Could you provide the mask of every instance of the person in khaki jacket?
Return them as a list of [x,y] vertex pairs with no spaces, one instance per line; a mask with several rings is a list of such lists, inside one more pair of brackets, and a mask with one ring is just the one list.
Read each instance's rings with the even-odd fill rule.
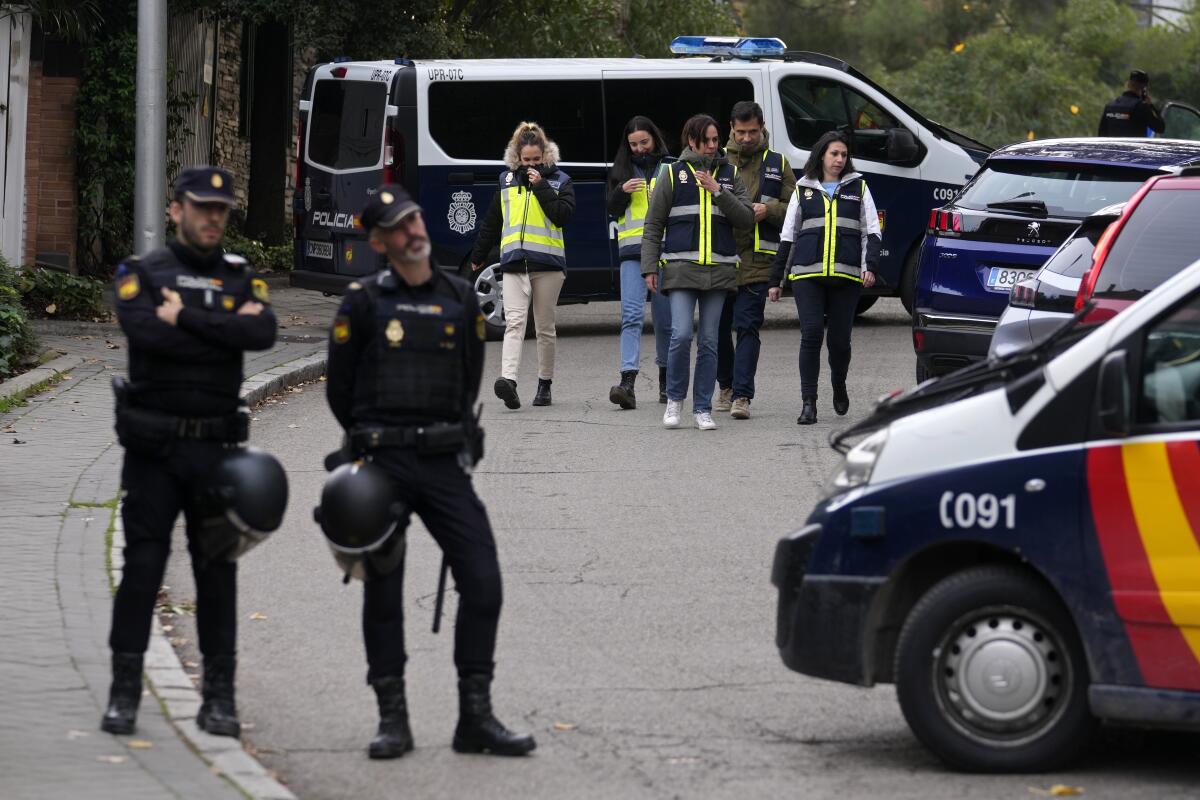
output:
[[[797,180],[784,155],[769,149],[769,139],[761,107],[753,101],[740,101],[731,110],[731,135],[726,149],[730,163],[734,165],[752,203],[755,224],[752,228],[735,230],[735,234],[740,260],[736,293],[726,296],[718,333],[717,397],[713,405],[713,412],[730,412],[733,419],[748,419],[750,403],[755,393],[754,379],[760,352],[760,329],[763,323],[773,261],[779,246],[780,232]],[[737,333],[736,348],[732,337],[735,329]]]

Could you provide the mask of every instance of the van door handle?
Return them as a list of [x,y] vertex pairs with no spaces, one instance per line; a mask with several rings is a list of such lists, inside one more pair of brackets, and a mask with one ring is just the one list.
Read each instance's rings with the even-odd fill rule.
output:
[[453,185],[472,184],[474,183],[474,174],[471,172],[450,172],[448,178],[448,182]]

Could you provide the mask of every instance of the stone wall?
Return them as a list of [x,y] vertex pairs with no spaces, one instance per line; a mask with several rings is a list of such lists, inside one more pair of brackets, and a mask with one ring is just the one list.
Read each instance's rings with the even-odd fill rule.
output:
[[250,163],[250,142],[239,134],[239,122],[241,106],[241,88],[240,83],[242,22],[235,21],[221,25],[218,37],[218,53],[216,77],[216,101],[214,162],[230,172],[234,180],[234,192],[240,209],[245,209],[248,198],[248,190]]

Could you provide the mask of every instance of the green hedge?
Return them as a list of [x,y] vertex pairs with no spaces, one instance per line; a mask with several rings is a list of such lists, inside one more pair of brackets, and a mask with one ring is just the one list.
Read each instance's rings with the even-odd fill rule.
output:
[[36,347],[36,340],[30,327],[21,299],[21,294],[18,288],[19,275],[0,255],[0,380],[7,379],[18,372],[21,365],[33,355]]
[[18,274],[17,283],[25,306],[29,313],[36,316],[58,319],[90,320],[109,316],[103,297],[104,284],[96,279],[73,275],[60,271],[33,267]]
[[281,272],[290,271],[293,267],[293,245],[291,241],[281,245],[268,245],[258,240],[249,238],[234,230],[232,226],[227,229],[221,245],[226,252],[241,255],[259,272]]

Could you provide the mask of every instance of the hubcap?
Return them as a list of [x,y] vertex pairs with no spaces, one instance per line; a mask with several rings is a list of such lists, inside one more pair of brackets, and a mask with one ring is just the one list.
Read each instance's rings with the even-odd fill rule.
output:
[[977,612],[950,629],[935,651],[936,683],[939,703],[952,722],[969,737],[992,744],[999,742],[1018,744],[1037,737],[1064,712],[1071,688],[1071,668],[1066,652],[1052,628],[1010,609],[993,613]]
[[474,286],[480,310],[488,324],[499,325],[504,325],[504,315],[502,293],[502,274],[497,270],[498,264],[493,264],[482,269],[476,276]]

